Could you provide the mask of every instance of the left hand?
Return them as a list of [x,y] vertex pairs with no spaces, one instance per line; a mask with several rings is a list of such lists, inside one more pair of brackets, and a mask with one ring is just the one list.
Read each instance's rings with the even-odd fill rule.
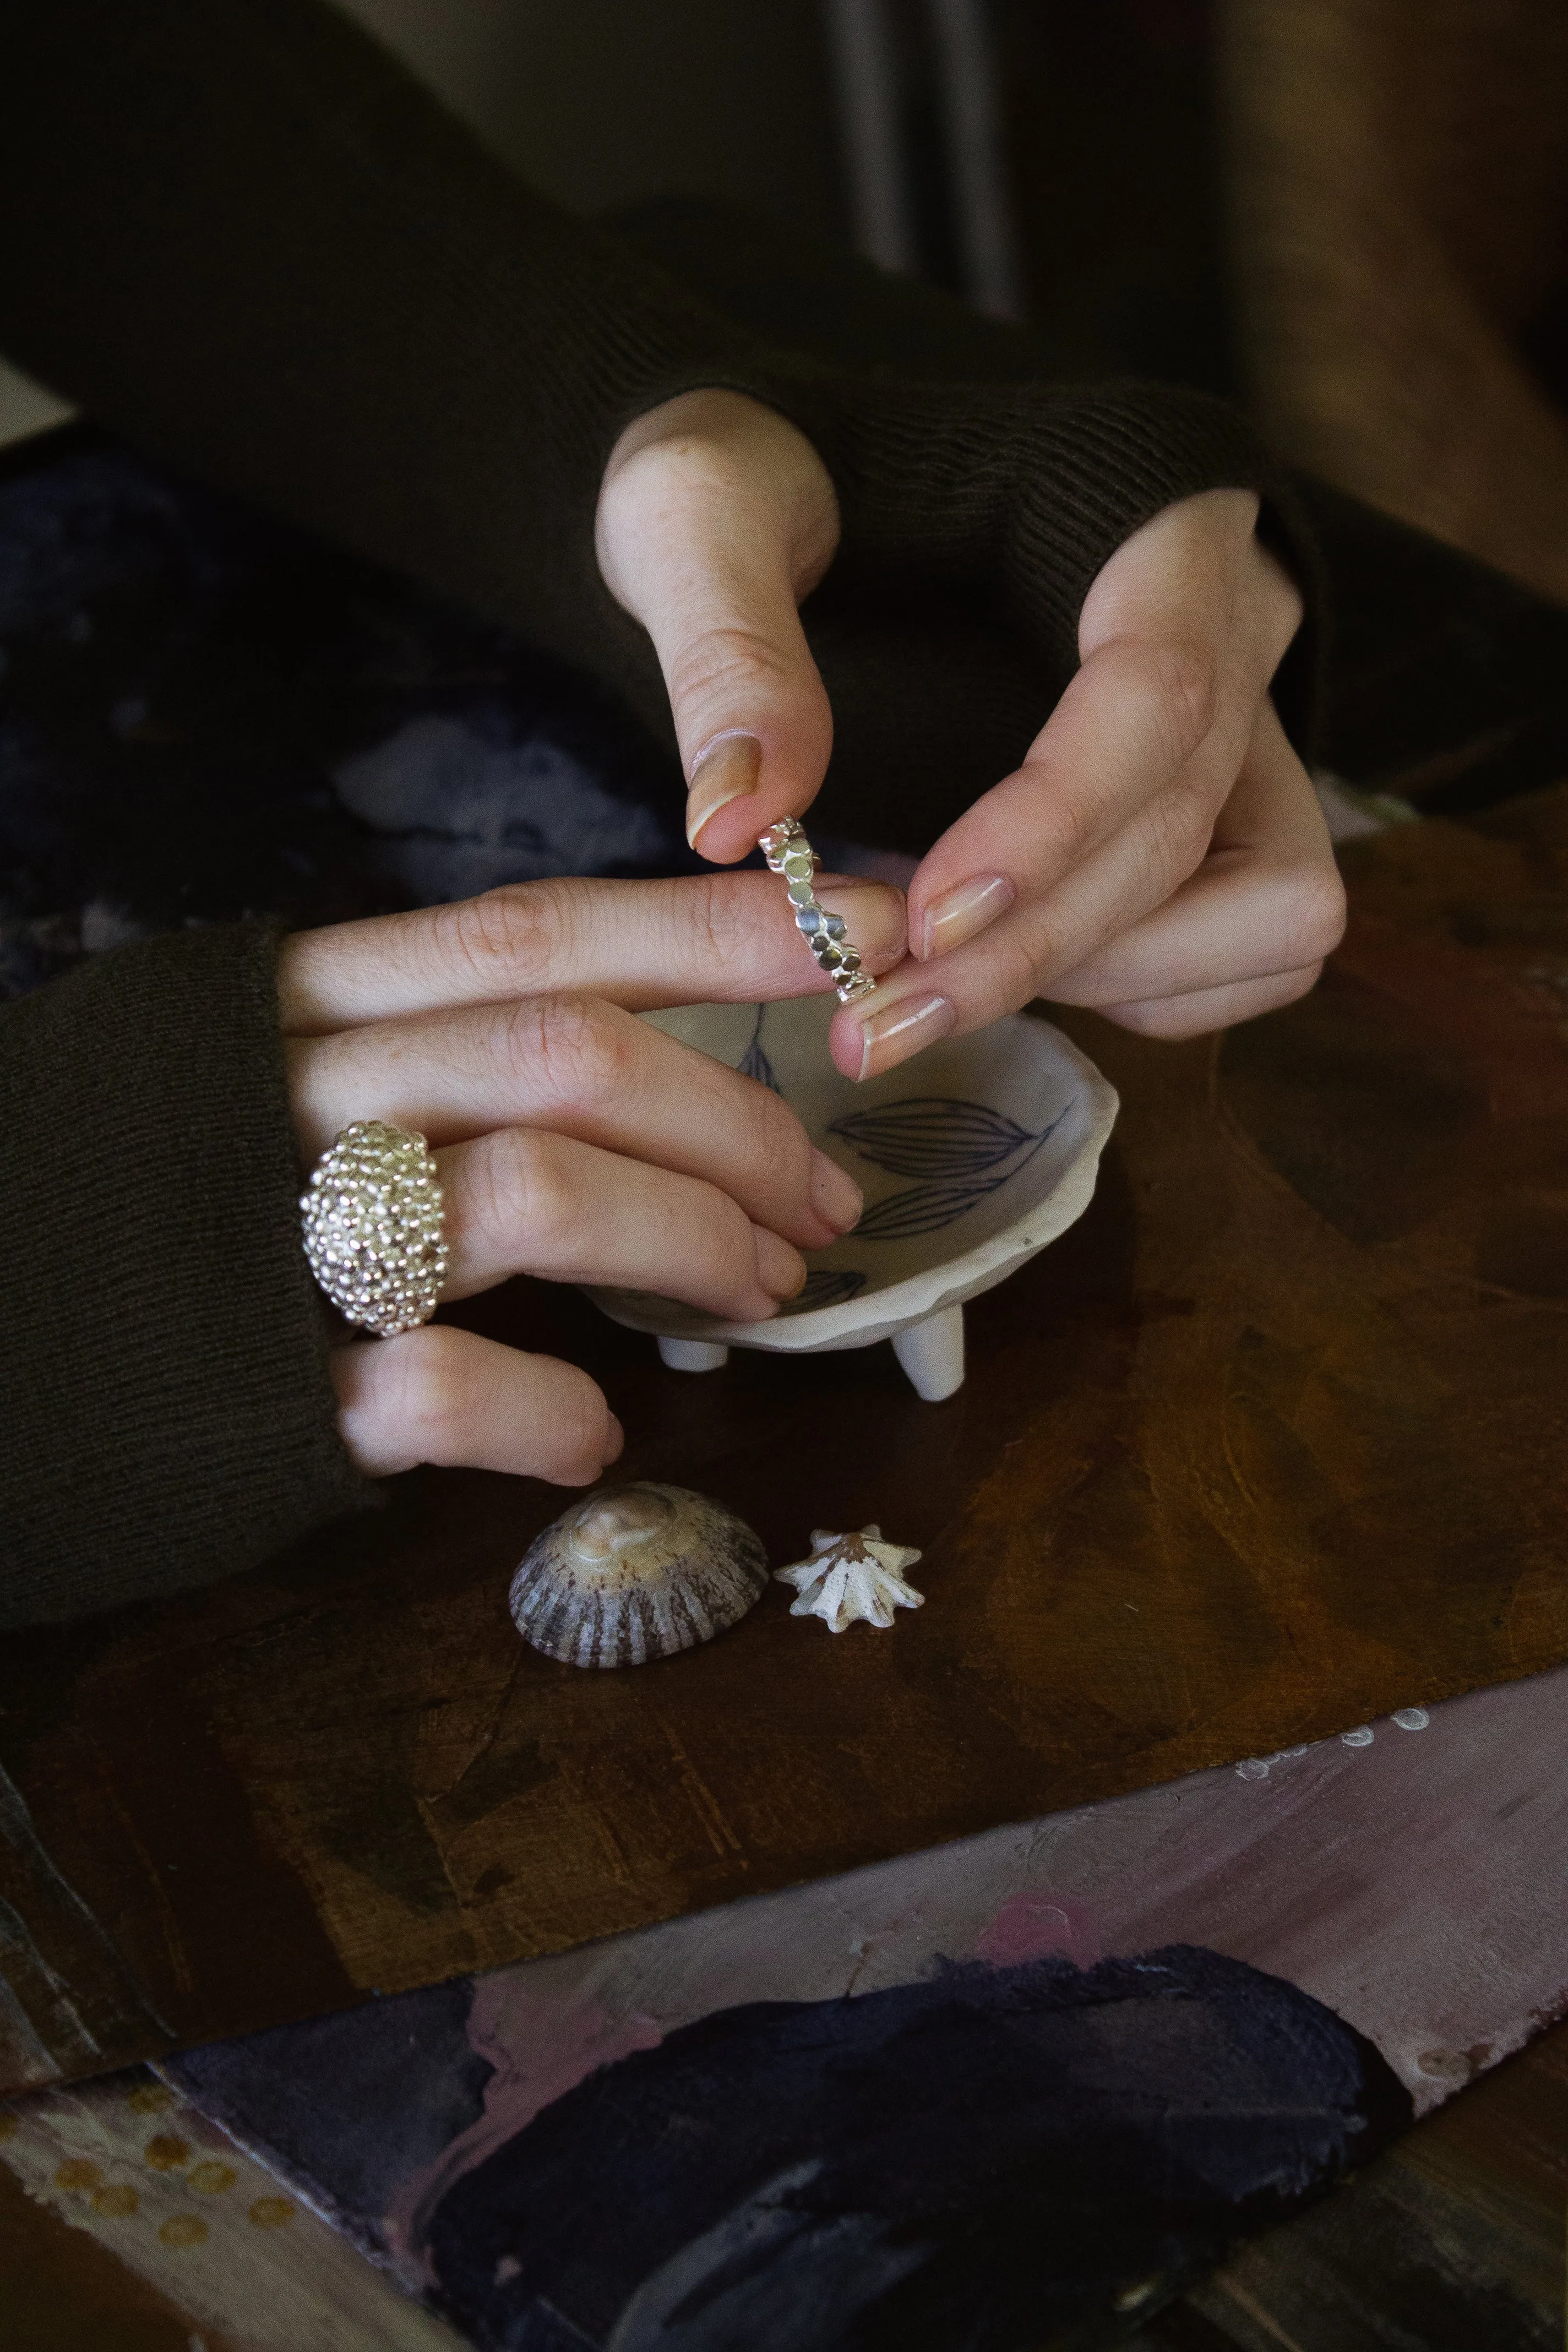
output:
[[[847,1076],[872,1076],[942,1035],[976,1029],[1037,996],[1093,1006],[1128,1028],[1174,1038],[1220,1027],[1289,1003],[1310,989],[1343,928],[1343,894],[1313,787],[1274,713],[1268,685],[1302,615],[1297,589],[1257,539],[1254,493],[1220,488],[1170,506],[1126,541],[1098,573],[1079,619],[1079,668],[1017,770],[978,798],[926,855],[909,888],[910,955],[867,1001],[839,1012],[832,1029],[833,1057]],[[689,394],[641,418],[623,436],[606,470],[598,519],[599,563],[612,593],[648,630],[661,661],[689,784],[689,834],[706,857],[733,864],[777,816],[805,814],[826,772],[833,720],[796,610],[834,559],[839,525],[831,479],[807,439],[775,413],[737,394]]]

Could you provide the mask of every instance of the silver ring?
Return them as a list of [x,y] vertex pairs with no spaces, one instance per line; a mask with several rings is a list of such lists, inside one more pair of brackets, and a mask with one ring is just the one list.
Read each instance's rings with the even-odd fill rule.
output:
[[449,1257],[443,1226],[443,1194],[426,1139],[422,1134],[373,1119],[355,1123],[342,1131],[317,1162],[301,1200],[304,1252],[317,1283],[349,1321],[386,1339],[417,1327],[434,1314]]
[[815,896],[815,873],[819,863],[799,822],[794,817],[784,817],[767,830],[758,843],[770,870],[785,879],[797,929],[802,932],[821,969],[833,979],[840,1003],[847,1003],[868,995],[878,986],[875,978],[863,971],[859,952],[846,936],[844,920],[822,908]]

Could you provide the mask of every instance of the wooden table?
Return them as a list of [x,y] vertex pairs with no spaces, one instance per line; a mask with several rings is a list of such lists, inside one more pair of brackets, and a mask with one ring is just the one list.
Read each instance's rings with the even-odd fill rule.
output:
[[776,1561],[799,1557],[808,1528],[876,1520],[923,1550],[928,1606],[887,1638],[829,1640],[789,1615],[783,1590],[709,1648],[628,1674],[584,1675],[520,1645],[504,1612],[510,1568],[561,1501],[555,1490],[486,1475],[415,1475],[374,1513],[258,1573],[121,1619],[10,1637],[0,1663],[1,1893],[25,1925],[0,2071],[11,2084],[98,2071],[168,2048],[537,1953],[1331,1733],[1398,1706],[1532,1672],[1568,1657],[1560,1514],[1568,1414],[1568,1206],[1561,1144],[1568,1105],[1568,787],[1476,819],[1397,827],[1351,853],[1352,930],[1321,989],[1300,1005],[1222,1038],[1171,1049],[1072,1017],[1125,1101],[1093,1207],[1076,1230],[974,1310],[969,1382],[942,1406],[915,1400],[886,1351],[797,1363],[744,1354],[705,1379],[671,1372],[572,1293],[513,1285],[464,1318],[575,1355],[602,1380],[631,1435],[624,1469],[713,1490],[753,1523]]

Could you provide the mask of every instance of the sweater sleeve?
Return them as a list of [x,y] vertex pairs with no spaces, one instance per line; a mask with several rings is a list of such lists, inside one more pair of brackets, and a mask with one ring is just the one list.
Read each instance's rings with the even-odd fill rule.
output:
[[0,1201],[5,1202],[0,1304],[0,1627],[74,1617],[250,1567],[300,1534],[372,1498],[337,1437],[324,1319],[300,1247],[296,1162],[274,982],[275,940],[265,926],[236,926],[176,933],[111,952],[0,1011]]
[[[650,643],[603,589],[594,558],[593,520],[605,460],[627,421],[682,390],[724,384],[775,405],[810,436],[837,479],[846,527],[830,602],[858,599],[872,627],[918,583],[986,608],[1026,645],[1035,728],[1076,666],[1076,615],[1095,572],[1128,535],[1172,499],[1226,484],[1258,489],[1272,539],[1310,589],[1312,565],[1304,527],[1268,454],[1240,415],[1205,396],[1150,385],[899,383],[775,347],[614,238],[531,194],[388,55],[321,0],[48,0],[6,29],[0,92],[0,346],[55,388],[149,447],[329,538],[420,577],[587,668],[626,698],[667,744],[671,726]],[[1282,699],[1288,726],[1301,734],[1311,655],[1294,655]],[[857,719],[868,769],[906,746]]]

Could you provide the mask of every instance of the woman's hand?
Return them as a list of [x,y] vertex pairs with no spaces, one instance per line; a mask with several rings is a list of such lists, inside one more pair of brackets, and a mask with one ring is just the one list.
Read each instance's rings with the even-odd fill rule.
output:
[[[1269,682],[1301,619],[1299,593],[1254,534],[1258,502],[1250,491],[1217,489],[1173,504],[1128,540],[1099,573],[1079,615],[1079,668],[1017,771],[983,795],[928,852],[909,888],[910,959],[869,999],[837,1014],[831,1035],[837,1066],[858,1077],[891,1066],[939,1035],[977,1028],[1037,995],[1094,1005],[1126,1026],[1173,1037],[1228,1024],[1305,993],[1342,929],[1343,896],[1313,790],[1268,701]],[[831,745],[831,714],[795,607],[831,563],[838,534],[834,489],[820,458],[793,425],[741,394],[688,394],[643,417],[623,436],[606,470],[598,517],[599,563],[613,594],[647,627],[659,655],[689,783],[689,835],[707,857],[733,863],[781,814],[803,814],[823,781]]]
[[[307,1166],[353,1121],[375,1118],[423,1132],[436,1150],[451,1255],[443,1298],[471,1296],[518,1274],[646,1289],[742,1321],[769,1318],[805,1281],[802,1250],[825,1245],[854,1224],[861,1203],[853,1181],[811,1145],[795,1115],[773,1092],[635,1018],[637,1012],[701,1000],[753,1002],[826,990],[773,877],[747,873],[662,883],[572,881],[514,886],[461,904],[297,934],[283,944],[279,983],[295,1124]],[[428,1462],[523,1473],[564,1485],[588,1484],[621,1452],[622,1432],[599,1388],[578,1368],[437,1323],[387,1340],[349,1341],[332,1351],[342,1433],[355,1462],[374,1475]],[[818,895],[844,918],[872,970],[888,970],[904,952],[903,899],[885,886],[825,877]]]

